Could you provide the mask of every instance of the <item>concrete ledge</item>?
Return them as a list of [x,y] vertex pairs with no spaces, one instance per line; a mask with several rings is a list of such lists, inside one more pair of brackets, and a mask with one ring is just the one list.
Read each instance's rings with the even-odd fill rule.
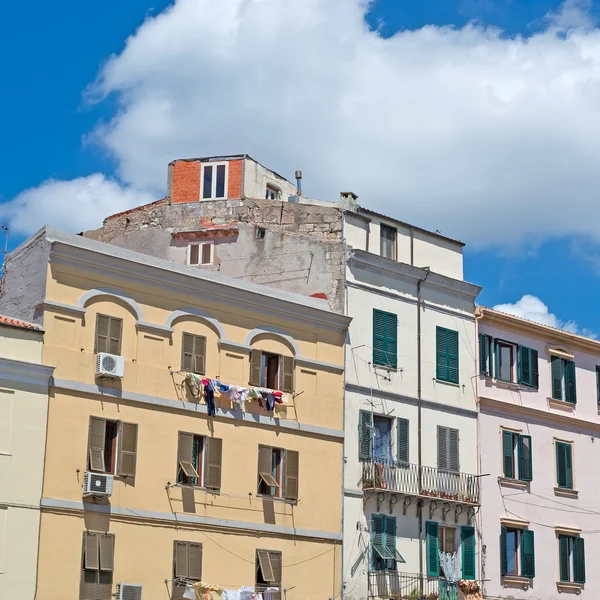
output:
[[498,484],[504,487],[509,487],[519,489],[526,489],[528,485],[528,482],[520,480],[507,478],[503,477],[498,477]]
[[579,595],[582,591],[585,585],[571,582],[556,582],[557,590],[562,593],[571,593]]
[[506,575],[502,577],[503,586],[508,587],[508,586],[513,587],[522,587],[525,591],[530,587],[531,583],[531,579],[525,577],[515,576],[510,576]]
[[579,494],[577,490],[567,489],[556,487],[554,487],[554,491],[555,495],[569,498],[578,499]]

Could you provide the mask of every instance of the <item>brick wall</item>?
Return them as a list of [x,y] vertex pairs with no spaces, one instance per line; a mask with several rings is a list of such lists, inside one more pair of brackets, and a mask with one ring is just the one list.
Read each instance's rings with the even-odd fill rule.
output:
[[200,175],[201,163],[196,161],[176,161],[172,164],[171,179],[171,188],[170,193],[172,203],[198,202],[200,198]]
[[242,197],[242,178],[243,168],[242,170],[243,160],[233,160],[229,161],[228,180],[228,199],[237,199]]

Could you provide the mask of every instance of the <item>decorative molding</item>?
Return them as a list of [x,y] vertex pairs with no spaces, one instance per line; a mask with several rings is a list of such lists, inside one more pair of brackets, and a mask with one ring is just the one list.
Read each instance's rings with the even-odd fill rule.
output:
[[173,328],[146,322],[136,321],[136,328],[142,330],[152,333],[164,336],[166,335],[168,336],[172,334],[174,330]]
[[500,522],[502,526],[515,528],[520,529],[526,529],[530,526],[530,521],[520,519],[501,517]]
[[23,383],[44,387],[46,393],[51,381],[55,367],[34,363],[5,358],[0,358],[0,380]]
[[220,339],[218,342],[219,347],[224,350],[228,350],[236,352],[248,354],[253,350],[252,346],[245,344],[243,344],[224,339]]
[[345,496],[357,498],[363,498],[364,494],[362,490],[353,490],[345,488],[343,492]]
[[576,490],[554,487],[554,494],[558,496],[570,498],[574,499],[578,499],[580,493]]
[[70,305],[64,303],[48,300],[44,300],[39,306],[44,310],[48,309],[55,312],[63,313],[81,317],[85,316],[86,309],[78,306]]
[[531,580],[528,578],[517,576],[513,576],[503,575],[502,579],[504,586],[515,586],[522,587],[524,591],[529,588],[531,584]]
[[130,297],[121,291],[113,288],[96,288],[98,289],[93,289],[86,292],[81,296],[78,302],[78,307],[83,309],[89,301],[95,298],[104,296],[115,297],[119,299],[130,307],[135,314],[137,321],[144,322],[143,313],[138,303]]
[[[54,379],[53,385],[55,389],[87,394],[104,398],[109,398],[116,401],[123,400],[153,407],[158,406],[182,411],[204,417],[208,415],[208,410],[206,405],[174,400],[131,392],[123,391],[117,388],[102,387],[97,385],[61,379]],[[271,426],[286,432],[301,434],[309,434],[343,440],[344,436],[344,431],[302,423],[292,420],[285,420],[267,416],[248,413],[242,411],[217,408],[216,417],[230,420],[238,424],[242,423],[259,426]]]
[[296,357],[295,361],[296,365],[301,366],[305,366],[310,368],[314,368],[320,370],[328,371],[340,374],[344,373],[345,369],[343,365],[339,365],[332,363],[325,362],[314,359],[307,358],[303,357]]
[[569,349],[565,348],[560,348],[549,346],[547,349],[547,353],[550,355],[560,357],[569,360],[574,360],[574,354]]
[[548,397],[547,399],[549,407],[559,409],[570,412],[574,412],[576,404],[572,403],[561,400],[553,399],[555,398]]
[[251,345],[253,341],[257,336],[265,334],[281,338],[283,342],[290,346],[294,354],[294,357],[300,357],[300,351],[294,339],[279,328],[271,326],[262,326],[252,330],[247,334],[245,342],[246,345]]
[[207,312],[201,309],[193,307],[188,308],[184,308],[173,311],[167,318],[165,323],[166,327],[172,328],[175,320],[183,317],[190,316],[198,318],[214,329],[220,340],[226,340],[226,335],[223,327],[219,321]]
[[584,585],[582,584],[570,582],[556,582],[557,588],[559,592],[575,593],[575,594],[579,595],[584,588]]
[[577,536],[581,534],[582,530],[578,528],[558,526],[555,526],[554,529],[557,534],[562,534],[572,536]]
[[498,477],[498,483],[503,487],[508,487],[518,489],[526,489],[528,485],[528,482],[520,480],[502,477]]

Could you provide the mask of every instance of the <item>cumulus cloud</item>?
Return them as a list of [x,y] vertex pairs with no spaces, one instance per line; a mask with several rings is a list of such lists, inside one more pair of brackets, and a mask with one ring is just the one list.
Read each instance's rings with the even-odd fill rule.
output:
[[571,320],[566,322],[562,321],[554,314],[550,312],[548,306],[538,297],[531,295],[524,295],[522,298],[513,304],[500,304],[493,307],[496,310],[510,314],[542,324],[564,330],[568,332],[592,338],[597,340],[597,334],[590,330],[585,328],[580,328],[576,322]]
[[89,176],[67,181],[48,179],[39,186],[25,190],[9,202],[0,205],[0,219],[10,227],[11,232],[20,235],[28,235],[46,224],[68,231],[81,231],[101,226],[104,218],[110,214],[152,201],[153,196],[133,189],[108,178],[101,174],[97,173]]

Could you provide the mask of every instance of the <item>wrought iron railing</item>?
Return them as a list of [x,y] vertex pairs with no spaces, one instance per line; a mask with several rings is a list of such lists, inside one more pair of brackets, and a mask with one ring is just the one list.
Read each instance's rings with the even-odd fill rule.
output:
[[363,462],[363,470],[362,483],[363,489],[386,490],[416,496],[430,497],[450,501],[471,504],[478,504],[480,496],[479,478],[471,474],[446,471],[431,467],[376,459]]
[[377,571],[369,573],[368,586],[368,599],[411,600],[460,600],[456,585],[452,585],[442,578],[432,578],[410,573],[402,573],[394,571]]

